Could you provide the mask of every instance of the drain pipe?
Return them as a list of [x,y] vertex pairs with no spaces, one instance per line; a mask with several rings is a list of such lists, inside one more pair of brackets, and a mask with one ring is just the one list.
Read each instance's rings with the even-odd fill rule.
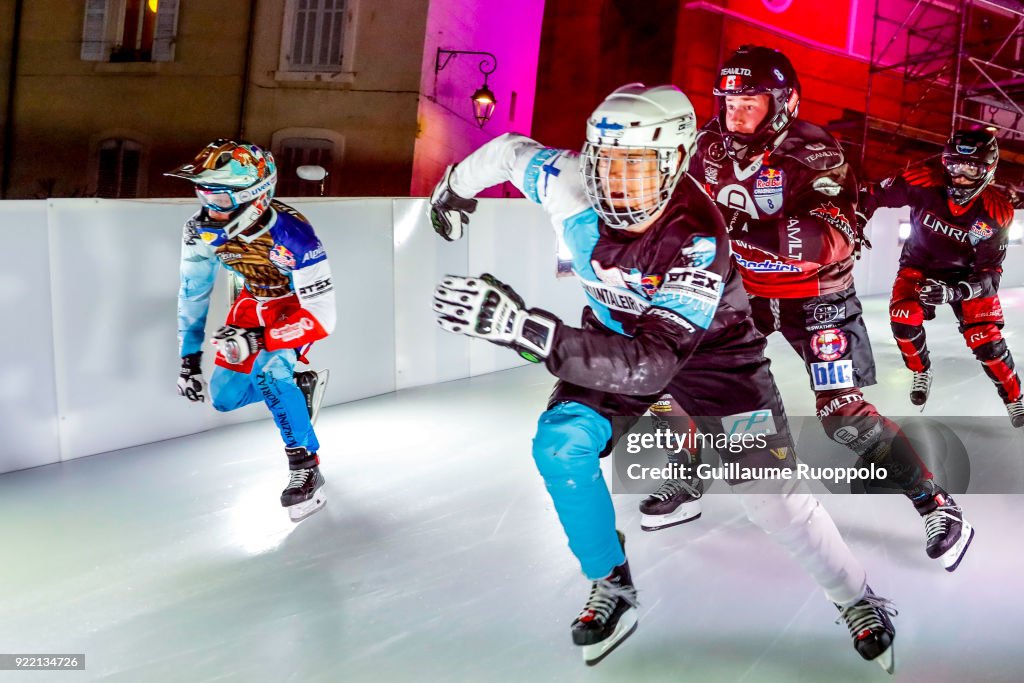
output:
[[14,122],[16,83],[18,59],[19,53],[23,0],[15,0],[12,29],[12,43],[10,55],[7,96],[3,136],[2,175],[0,179],[0,199],[6,199],[10,182],[10,168],[13,158]]

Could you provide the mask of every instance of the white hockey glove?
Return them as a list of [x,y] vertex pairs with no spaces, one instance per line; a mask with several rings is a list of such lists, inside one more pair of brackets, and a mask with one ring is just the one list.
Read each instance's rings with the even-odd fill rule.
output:
[[432,192],[428,213],[435,232],[447,241],[456,241],[463,236],[465,227],[469,225],[469,215],[475,211],[477,204],[477,200],[463,198],[455,194],[449,186],[449,180],[455,165],[450,165],[446,170],[444,176]]
[[526,309],[522,298],[509,287],[486,273],[477,278],[447,275],[435,289],[433,306],[438,324],[447,331],[479,338],[514,349],[525,359],[531,362],[541,362],[550,354],[559,322],[557,317],[539,309]]
[[206,383],[203,378],[200,365],[201,361],[201,351],[182,357],[181,367],[177,383],[178,394],[194,402],[205,402]]
[[935,306],[957,301],[970,297],[972,289],[968,283],[962,282],[954,286],[950,286],[933,279],[928,279],[925,284],[921,287],[919,299],[924,304]]
[[263,330],[242,328],[230,325],[226,325],[217,330],[211,341],[211,345],[215,347],[229,364],[241,364],[251,355],[258,352],[264,348]]

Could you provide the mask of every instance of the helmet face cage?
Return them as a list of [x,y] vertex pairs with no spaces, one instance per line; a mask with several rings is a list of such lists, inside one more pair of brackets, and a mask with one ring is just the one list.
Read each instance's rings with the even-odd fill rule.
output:
[[[946,144],[942,157],[942,163],[946,177],[946,188],[949,198],[958,205],[967,205],[993,180],[999,157],[998,145],[995,137],[987,131],[979,130],[966,130],[955,133]],[[971,182],[967,184],[956,184],[954,178],[964,178]]]
[[[609,228],[623,229],[647,221],[660,211],[668,202],[683,172],[682,153],[679,149],[665,149],[649,147],[611,146],[587,142],[582,149],[580,167],[586,194],[596,213]],[[620,150],[627,153],[636,152],[643,161],[656,160],[656,176],[644,172],[650,164],[635,164],[636,171],[615,179],[613,187],[608,187],[607,174],[611,163],[623,163],[627,170],[631,168],[625,155],[612,159],[607,153],[611,150]],[[654,193],[646,194],[644,188],[652,179],[656,180],[657,189]],[[622,194],[615,201],[620,203],[628,200],[631,206],[614,206],[612,192]],[[639,188],[638,194],[634,195],[635,188]],[[657,157],[651,157],[650,152],[654,152]]]
[[[790,126],[797,116],[797,110],[789,111],[789,100],[794,92],[799,92],[799,83],[794,69],[788,59],[780,52],[766,47],[743,46],[723,65],[713,92],[718,103],[718,117],[727,154],[739,161],[745,161],[758,154],[768,151],[773,141]],[[728,131],[726,119],[726,96],[754,96],[759,94],[769,94],[769,111],[751,134]]]

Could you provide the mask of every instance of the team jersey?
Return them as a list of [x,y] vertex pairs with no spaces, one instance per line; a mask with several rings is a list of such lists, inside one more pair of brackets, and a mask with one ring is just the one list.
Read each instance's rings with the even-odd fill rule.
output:
[[298,311],[282,320],[265,321],[265,343],[268,350],[302,347],[326,336],[333,331],[336,321],[335,301],[329,263],[323,246],[305,217],[287,205],[274,200],[262,223],[263,227],[255,238],[226,238],[223,231],[204,227],[197,220],[201,212],[192,217],[184,226],[180,273],[181,279],[178,302],[178,329],[180,354],[184,356],[201,350],[211,294],[218,268],[223,266],[240,276],[246,290],[258,300],[263,301],[296,295],[300,305]]
[[989,186],[964,207],[953,203],[947,197],[943,170],[930,166],[915,168],[867,187],[861,194],[861,210],[869,219],[877,208],[911,206],[911,232],[903,247],[900,259],[901,267],[915,268],[930,277],[949,282],[963,280],[980,284],[983,298],[997,293],[1008,237],[1008,230],[1013,218],[1013,208],[1004,194],[995,188]]
[[544,147],[521,135],[505,134],[486,144],[457,165],[448,181],[453,192],[462,197],[472,197],[489,186],[510,180],[531,200],[542,205],[572,254],[572,265],[594,313],[606,331],[560,327],[546,367],[559,378],[580,386],[618,394],[647,395],[660,391],[680,371],[696,349],[724,344],[751,331],[748,300],[731,261],[727,234],[720,214],[693,179],[684,175],[660,218],[642,235],[609,228],[601,223],[585,193],[576,152]]
[[853,252],[857,240],[855,210],[857,183],[836,140],[826,130],[805,121],[795,120],[777,150],[758,157],[744,167],[727,155],[718,119],[711,120],[701,131],[688,169],[718,205],[723,214],[744,285],[751,295],[773,298],[811,297],[844,290],[852,285]]

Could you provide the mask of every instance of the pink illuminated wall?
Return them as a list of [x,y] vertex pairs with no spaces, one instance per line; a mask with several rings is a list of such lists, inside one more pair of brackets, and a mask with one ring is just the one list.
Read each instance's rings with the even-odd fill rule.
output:
[[[533,112],[544,1],[536,0],[496,3],[491,0],[432,0],[429,7],[424,45],[418,114],[418,132],[415,146],[410,196],[427,196],[448,164],[457,161],[491,138],[510,130],[530,135]],[[478,56],[460,55],[451,60],[442,72],[435,74],[436,50],[440,48],[455,50],[475,50],[495,53],[498,67],[488,78],[488,87],[495,93],[497,104],[493,117],[482,130],[473,117],[470,95],[483,83]],[[514,193],[514,189],[500,187],[482,196],[501,196]]]

